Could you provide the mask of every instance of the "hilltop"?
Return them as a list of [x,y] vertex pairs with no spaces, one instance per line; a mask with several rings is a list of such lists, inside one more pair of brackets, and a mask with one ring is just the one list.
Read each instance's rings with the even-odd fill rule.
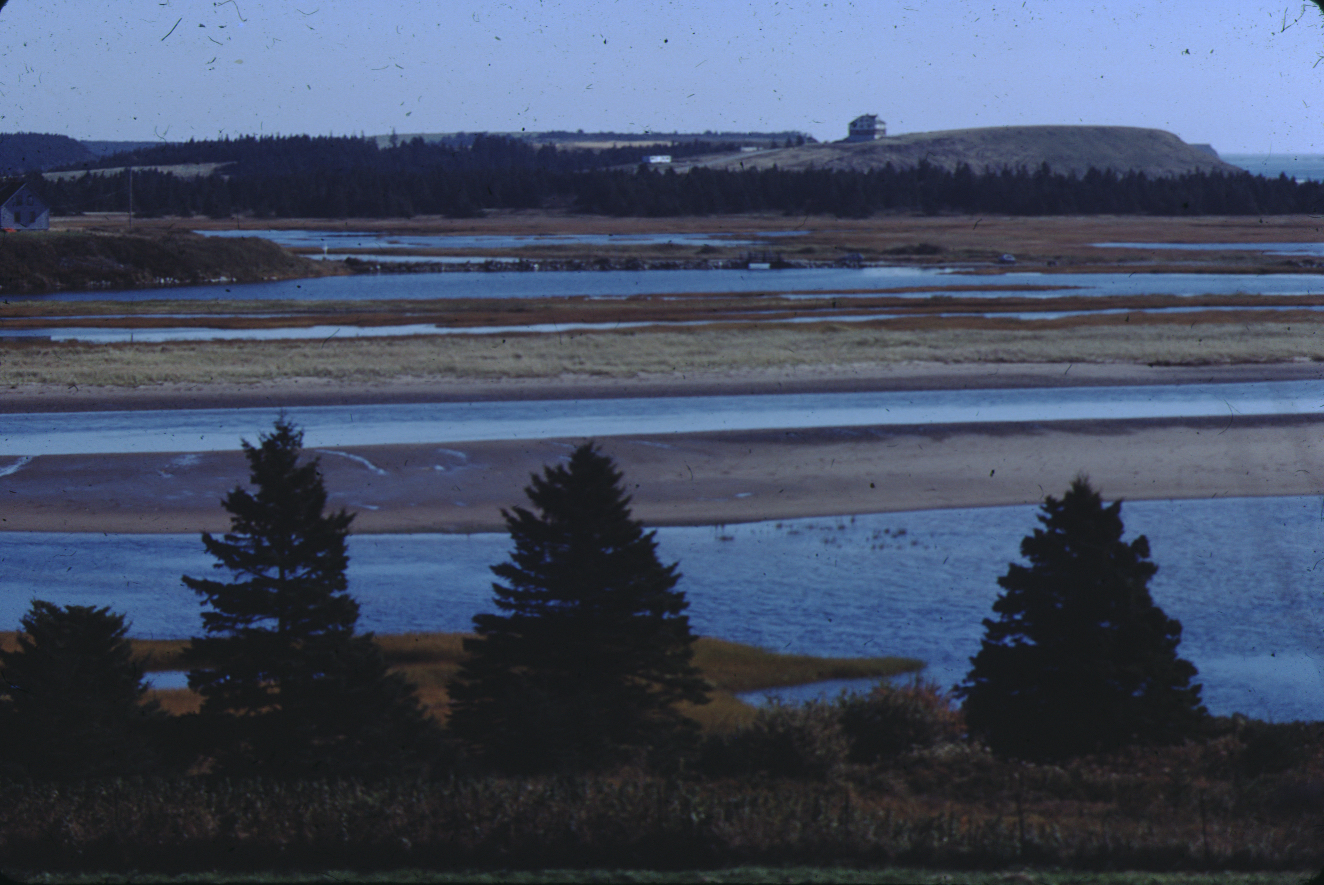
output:
[[680,170],[699,166],[724,169],[769,169],[775,166],[784,171],[815,169],[861,172],[891,164],[896,168],[912,168],[922,161],[950,171],[965,163],[976,173],[1021,168],[1035,169],[1047,162],[1054,173],[1083,175],[1088,169],[1143,172],[1149,178],[1198,172],[1241,173],[1242,169],[1222,161],[1207,149],[1189,145],[1172,133],[1156,129],[1116,126],[1006,126],[884,136],[871,142],[813,144],[758,152],[698,157],[674,165]]
[[2,133],[0,137],[0,175],[5,176],[19,175],[30,170],[48,168],[59,165],[79,163],[92,159],[93,155],[83,144],[67,136],[62,135],[35,133]]
[[289,253],[270,241],[254,237],[230,238],[205,237],[189,232],[171,230],[142,233],[116,233],[94,230],[27,233],[0,237],[0,292],[7,296],[37,294],[70,289],[123,289],[222,282],[252,282],[322,276],[344,271],[339,268]]

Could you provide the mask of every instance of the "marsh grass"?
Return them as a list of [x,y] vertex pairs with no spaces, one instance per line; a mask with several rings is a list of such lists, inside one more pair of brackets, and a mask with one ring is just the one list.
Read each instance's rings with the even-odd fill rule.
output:
[[304,378],[346,382],[394,379],[535,379],[579,376],[605,379],[809,367],[858,368],[906,362],[1086,362],[1191,365],[1324,360],[1324,317],[1296,315],[1274,322],[1214,313],[1146,317],[1127,322],[1114,315],[1072,321],[917,317],[867,323],[764,324],[582,333],[412,337],[313,341],[234,341],[104,345],[12,340],[0,344],[0,385],[13,386],[30,383],[86,386],[130,386],[169,383],[259,383]]
[[830,680],[893,676],[922,670],[924,663],[916,659],[895,657],[859,658],[833,658],[775,653],[758,647],[704,636],[696,642],[694,662],[707,678],[721,689],[737,693]]
[[[922,670],[923,662],[908,658],[827,658],[804,655],[785,655],[738,643],[703,636],[695,642],[695,664],[714,687],[709,705],[685,705],[684,712],[708,731],[729,731],[752,722],[756,710],[734,696],[739,693],[829,680],[892,676]],[[390,665],[416,685],[421,703],[439,720],[445,720],[449,702],[446,687],[464,661],[463,641],[472,634],[452,633],[379,634],[376,638]],[[148,673],[182,669],[182,653],[189,640],[131,640],[135,659],[142,661]],[[184,688],[151,691],[150,696],[173,716],[198,711],[200,696]],[[0,633],[0,649],[16,649],[16,632],[4,631]]]

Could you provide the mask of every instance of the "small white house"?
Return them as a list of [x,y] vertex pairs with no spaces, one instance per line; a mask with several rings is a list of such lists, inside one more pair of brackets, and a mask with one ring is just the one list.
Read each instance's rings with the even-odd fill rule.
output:
[[847,142],[873,141],[886,134],[886,124],[878,120],[877,115],[866,114],[849,121]]
[[666,154],[657,154],[655,155],[648,155],[644,157],[644,162],[647,164],[670,164],[672,161],[672,155]]
[[33,230],[49,230],[49,208],[40,197],[28,187],[26,183],[20,182],[0,186],[0,229],[8,231]]

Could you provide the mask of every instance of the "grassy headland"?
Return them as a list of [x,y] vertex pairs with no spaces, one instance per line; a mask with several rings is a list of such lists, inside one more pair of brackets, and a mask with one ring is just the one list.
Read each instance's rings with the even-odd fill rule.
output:
[[223,282],[247,282],[320,276],[337,272],[337,268],[291,254],[265,239],[204,237],[186,231],[160,230],[150,233],[112,233],[101,231],[76,231],[25,232],[0,236],[0,295],[33,294],[65,290],[143,288]]

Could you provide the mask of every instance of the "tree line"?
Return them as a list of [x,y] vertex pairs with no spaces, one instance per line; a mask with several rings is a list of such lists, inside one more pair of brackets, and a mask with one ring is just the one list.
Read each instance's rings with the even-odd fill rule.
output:
[[1037,528],[1021,545],[1028,564],[1011,564],[968,677],[952,697],[934,685],[880,686],[871,694],[795,709],[773,707],[742,731],[702,738],[684,706],[708,703],[708,685],[692,662],[694,640],[676,565],[659,562],[654,534],[632,517],[620,470],[591,442],[533,478],[526,490],[530,505],[503,512],[513,548],[508,561],[492,567],[495,612],[476,615],[461,669],[449,685],[450,711],[444,728],[421,707],[414,685],[389,667],[373,637],[356,629],[360,608],[348,591],[346,539],[353,516],[328,512],[319,462],[303,455],[301,431],[282,420],[255,445],[244,442],[251,488],[236,487],[224,500],[231,527],[223,536],[201,535],[219,576],[182,578],[203,602],[202,633],[184,651],[189,686],[203,698],[200,713],[168,717],[148,698],[141,665],[132,658],[124,617],[107,609],[33,602],[13,651],[0,652],[0,776],[73,779],[189,771],[282,779],[391,777],[483,771],[522,775],[613,770],[620,766],[726,776],[748,772],[812,777],[845,758],[866,764],[944,741],[977,740],[1010,759],[1056,760],[1143,744],[1169,744],[1198,736],[1207,718],[1192,665],[1176,655],[1182,627],[1154,604],[1146,585],[1155,572],[1145,537],[1123,543],[1119,501],[1108,506],[1082,477],[1060,499],[1046,498]]
[[[105,166],[214,162],[230,164],[210,175],[189,179],[150,169],[132,172],[133,211],[142,215],[372,218],[435,215],[469,217],[493,209],[561,209],[605,215],[653,217],[748,213],[823,214],[858,218],[880,213],[977,213],[1023,215],[1095,214],[1196,215],[1298,214],[1324,212],[1324,183],[1238,173],[1194,172],[1178,176],[1150,177],[1142,173],[1091,169],[1082,175],[1058,173],[1049,166],[977,171],[964,164],[951,170],[922,162],[915,167],[884,167],[867,171],[697,168],[687,172],[639,164],[644,153],[669,153],[675,158],[738,148],[736,144],[697,142],[620,147],[594,151],[533,144],[509,137],[479,135],[468,145],[424,142],[420,137],[384,149],[365,139],[300,136],[253,138],[159,146],[105,160]],[[128,210],[130,172],[31,181],[57,214]]]

